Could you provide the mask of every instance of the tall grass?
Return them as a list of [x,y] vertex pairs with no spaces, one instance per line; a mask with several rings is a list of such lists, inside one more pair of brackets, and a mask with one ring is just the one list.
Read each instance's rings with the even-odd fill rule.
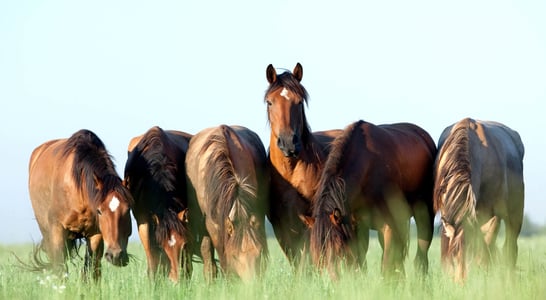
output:
[[[455,283],[443,273],[440,266],[438,241],[434,239],[430,254],[430,273],[423,279],[417,278],[412,267],[412,256],[406,260],[406,279],[396,283],[388,282],[380,277],[380,248],[375,240],[371,241],[368,256],[368,270],[364,272],[346,272],[341,275],[339,281],[333,283],[326,274],[313,273],[303,276],[294,274],[274,239],[269,239],[270,257],[268,268],[262,279],[246,284],[237,280],[220,278],[209,285],[204,281],[201,264],[195,264],[192,279],[175,285],[165,279],[149,280],[146,274],[146,262],[142,247],[136,242],[131,244],[129,250],[135,257],[127,267],[121,268],[115,267],[103,261],[103,276],[99,283],[82,283],[80,275],[82,260],[69,265],[69,275],[65,278],[59,278],[47,272],[37,273],[25,271],[20,268],[12,253],[25,260],[29,259],[32,245],[8,245],[0,246],[0,299],[214,299],[406,299],[546,299],[546,284],[543,279],[546,272],[546,236],[519,239],[520,250],[518,260],[518,271],[512,274],[500,267],[493,268],[487,272],[473,268],[465,285]],[[414,254],[415,246],[414,242],[410,248]]]

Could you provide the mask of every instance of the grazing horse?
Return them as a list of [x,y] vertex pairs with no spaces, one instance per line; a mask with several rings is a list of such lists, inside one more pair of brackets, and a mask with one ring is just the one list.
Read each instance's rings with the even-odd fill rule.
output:
[[404,262],[409,239],[409,219],[413,214],[418,228],[418,253],[415,261],[418,267],[425,268],[428,262],[427,254],[432,236],[434,215],[432,202],[433,182],[433,167],[436,151],[434,142],[428,133],[416,125],[404,123],[377,126],[363,121],[359,121],[348,126],[343,133],[334,140],[331,151],[325,164],[317,190],[313,214],[315,219],[311,229],[311,255],[315,264],[320,268],[325,268],[333,278],[337,278],[341,266],[364,265],[369,242],[369,229],[377,229],[383,250],[382,263],[383,275],[388,276],[404,273]]
[[214,248],[217,252],[222,270],[225,274],[235,274],[247,282],[259,274],[265,265],[268,253],[265,231],[265,216],[267,189],[266,156],[264,146],[256,133],[244,127],[222,125],[202,130],[191,139],[186,158],[186,168],[188,177],[194,189],[194,197],[190,197],[190,223],[201,244],[201,254],[203,259],[205,278],[210,281],[216,274],[216,265],[214,261]]
[[277,239],[283,251],[292,265],[299,268],[304,265],[308,250],[309,234],[307,220],[312,214],[312,201],[323,165],[329,150],[329,144],[336,135],[340,134],[342,130],[334,130],[312,133],[306,118],[304,108],[308,98],[308,93],[301,83],[303,72],[302,67],[298,62],[292,73],[288,72],[277,74],[275,68],[271,65],[267,66],[266,73],[269,86],[265,94],[265,100],[267,107],[268,120],[271,128],[270,137],[269,157],[271,184],[270,190],[268,218],[272,225]]
[[[131,231],[130,209],[133,200],[128,190],[122,185],[122,181],[115,171],[115,167],[103,143],[92,131],[80,130],[67,139],[51,140],[37,147],[32,153],[29,166],[29,192],[35,216],[43,237],[42,241],[34,254],[36,269],[51,268],[61,272],[67,270],[66,263],[69,254],[77,253],[77,240],[82,238],[86,240],[87,248],[84,269],[84,277],[86,279],[90,268],[93,278],[98,279],[101,273],[100,264],[103,253],[107,261],[117,266],[124,266],[128,264],[127,244]],[[45,263],[39,256],[38,250],[44,250],[50,261]]]
[[523,219],[524,197],[523,163],[524,147],[518,133],[502,124],[488,121],[480,121],[467,118],[446,128],[441,135],[439,141],[439,154],[436,161],[434,200],[435,209],[441,211],[442,230],[441,254],[444,267],[453,274],[456,281],[463,281],[466,277],[468,265],[474,259],[474,263],[487,266],[496,253],[496,241],[500,220],[504,221],[506,233],[504,246],[505,262],[510,268],[514,268],[517,260],[517,238],[520,232]]
[[[138,232],[146,254],[148,265],[148,274],[154,277],[160,264],[165,270],[169,270],[169,277],[173,282],[177,282],[179,278],[179,268],[182,267],[184,277],[190,278],[192,270],[191,257],[192,253],[190,232],[187,223],[187,193],[185,163],[186,153],[191,135],[183,132],[171,130],[165,131],[158,127],[152,127],[146,133],[131,139],[128,150],[128,157],[125,167],[125,177],[124,182],[134,198],[135,204],[132,210],[138,225]],[[165,254],[170,263],[168,267],[166,265]],[[182,252],[182,261],[179,260]]]

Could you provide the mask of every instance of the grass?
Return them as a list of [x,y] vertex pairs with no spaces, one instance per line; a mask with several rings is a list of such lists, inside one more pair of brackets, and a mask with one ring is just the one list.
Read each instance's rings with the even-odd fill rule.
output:
[[[473,269],[466,284],[462,285],[455,283],[443,273],[440,266],[438,241],[434,239],[430,254],[430,272],[424,280],[416,279],[411,262],[413,257],[409,257],[406,262],[406,280],[396,283],[391,283],[381,278],[379,270],[380,250],[377,242],[372,240],[368,256],[368,272],[349,272],[342,274],[339,281],[333,282],[326,275],[315,273],[304,276],[295,275],[292,271],[275,240],[270,239],[270,261],[264,277],[253,282],[245,284],[237,280],[228,280],[221,277],[209,285],[204,281],[201,264],[194,264],[194,272],[191,279],[175,285],[167,280],[149,280],[146,274],[146,262],[142,248],[138,242],[131,243],[129,250],[135,257],[127,267],[122,268],[114,267],[103,261],[103,276],[99,283],[85,284],[80,279],[81,260],[69,265],[69,275],[65,278],[59,278],[46,272],[36,273],[20,270],[12,252],[24,260],[28,259],[33,245],[8,245],[0,246],[0,299],[171,299],[175,298],[192,299],[383,299],[546,299],[546,286],[543,277],[546,272],[546,235],[529,238],[520,238],[519,244],[518,270],[514,275],[500,268],[493,268],[488,272]],[[415,250],[415,243],[410,244],[411,255]]]

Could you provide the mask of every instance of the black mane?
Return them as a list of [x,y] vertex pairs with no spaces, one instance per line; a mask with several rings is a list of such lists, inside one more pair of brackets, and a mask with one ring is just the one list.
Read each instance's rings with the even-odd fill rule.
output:
[[[100,202],[104,200],[107,195],[114,190],[120,194],[125,199],[132,199],[130,196],[126,198],[127,194],[121,183],[121,180],[115,170],[115,166],[110,155],[107,151],[102,141],[91,131],[83,129],[73,134],[68,140],[64,149],[63,156],[66,158],[69,154],[74,153],[74,159],[72,171],[72,177],[76,184],[78,189],[87,194],[92,207],[97,207]],[[98,181],[100,189],[97,186],[95,180]]]

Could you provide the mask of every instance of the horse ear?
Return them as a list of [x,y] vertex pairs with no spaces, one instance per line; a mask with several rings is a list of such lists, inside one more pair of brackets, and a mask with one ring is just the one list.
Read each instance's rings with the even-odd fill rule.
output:
[[330,219],[333,224],[339,226],[342,222],[342,216],[340,211],[338,208],[334,208],[334,209],[330,215]]
[[95,174],[93,174],[93,179],[95,187],[95,189],[100,190],[102,190],[102,186],[103,186],[101,181],[99,180]]
[[186,223],[188,222],[188,217],[187,213],[188,209],[187,208],[181,211],[177,214],[178,219],[183,222]]
[[266,70],[266,76],[269,83],[272,84],[276,81],[276,77],[277,77],[276,71],[272,64],[269,64]]
[[156,226],[160,225],[159,224],[159,218],[156,214],[152,214],[152,219]]
[[293,74],[295,78],[299,81],[301,81],[303,76],[303,72],[302,65],[298,62],[295,67],[293,71]]
[[301,214],[302,215],[299,215],[300,220],[310,229],[312,228],[315,222],[315,218],[313,217]]

